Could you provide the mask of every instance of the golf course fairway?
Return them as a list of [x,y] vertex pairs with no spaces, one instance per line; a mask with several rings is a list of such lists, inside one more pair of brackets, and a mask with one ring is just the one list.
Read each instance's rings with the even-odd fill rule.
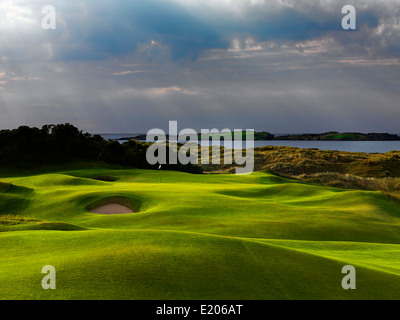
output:
[[[195,175],[181,172],[128,169],[114,170],[97,168],[1,178],[0,194],[0,215],[4,215],[0,224],[0,300],[21,299],[258,299],[400,299],[400,207],[379,192],[338,189],[306,184],[262,172],[256,172],[250,175],[209,174]],[[356,290],[344,290],[342,286],[342,268],[348,264],[356,267]],[[42,268],[47,265],[55,266],[56,274],[56,290],[43,290],[41,283],[43,277]],[[132,209],[130,214],[99,214],[90,212],[94,207],[115,204]]]

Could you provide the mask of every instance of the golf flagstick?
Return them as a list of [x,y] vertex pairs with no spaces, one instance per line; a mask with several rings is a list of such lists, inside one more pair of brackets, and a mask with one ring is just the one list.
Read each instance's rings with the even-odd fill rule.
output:
[[161,183],[161,164],[160,164],[158,169],[160,170],[159,182]]

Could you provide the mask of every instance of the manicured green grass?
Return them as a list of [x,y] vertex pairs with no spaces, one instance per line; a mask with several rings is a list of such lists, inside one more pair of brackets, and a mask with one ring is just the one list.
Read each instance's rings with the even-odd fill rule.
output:
[[[25,217],[21,223],[0,223],[0,299],[398,299],[400,282],[400,208],[380,192],[349,190],[316,186],[289,180],[266,173],[256,172],[249,176],[226,175],[193,175],[180,172],[164,171],[160,171],[91,168],[78,170],[1,178],[0,201],[0,215]],[[122,215],[99,215],[88,212],[89,207],[114,199],[123,201],[138,212]],[[341,287],[342,267],[348,264],[355,265],[357,272],[357,290],[345,290]],[[41,286],[41,268],[46,265],[53,265],[57,272],[57,290],[43,290]]]

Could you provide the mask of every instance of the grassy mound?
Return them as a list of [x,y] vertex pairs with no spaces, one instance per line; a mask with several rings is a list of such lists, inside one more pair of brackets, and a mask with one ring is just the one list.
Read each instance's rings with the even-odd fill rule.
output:
[[68,231],[85,230],[85,228],[79,227],[71,224],[60,222],[55,222],[43,221],[38,219],[27,217],[22,217],[15,215],[8,214],[6,215],[0,215],[0,232],[12,231],[33,230],[51,230]]

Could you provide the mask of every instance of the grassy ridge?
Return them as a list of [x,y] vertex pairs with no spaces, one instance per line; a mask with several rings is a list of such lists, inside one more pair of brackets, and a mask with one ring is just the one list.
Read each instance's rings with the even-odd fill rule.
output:
[[[7,215],[24,217],[31,222],[12,227],[0,224],[0,299],[250,299],[396,299],[400,286],[400,208],[380,192],[353,190],[316,186],[290,180],[267,173],[256,172],[248,176],[224,175],[193,175],[180,172],[166,171],[161,172],[144,170],[115,170],[95,168],[6,178],[1,182],[9,187],[0,190],[0,211]],[[139,212],[131,214],[106,216],[89,213],[86,208],[109,197],[124,199]],[[341,269],[346,263],[357,266],[357,291],[346,291],[341,288]],[[57,271],[57,290],[47,292],[41,288],[41,268],[48,264],[55,266]]]

